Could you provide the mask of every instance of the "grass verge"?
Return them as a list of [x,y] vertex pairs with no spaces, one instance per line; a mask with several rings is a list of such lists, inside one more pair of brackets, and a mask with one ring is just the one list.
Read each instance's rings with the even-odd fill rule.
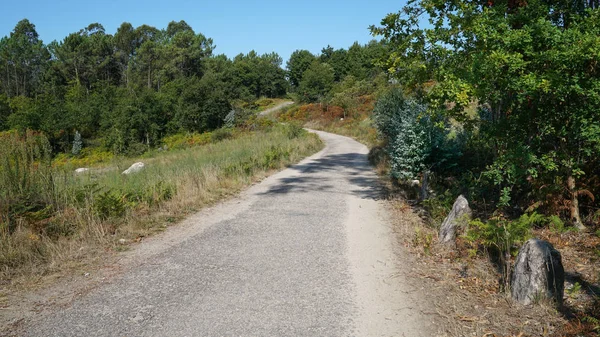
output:
[[[244,132],[232,138],[201,146],[156,153],[154,157],[141,159],[147,167],[137,174],[123,175],[121,171],[140,159],[115,159],[109,164],[78,175],[66,167],[56,168],[42,163],[43,159],[36,155],[38,147],[32,145],[31,156],[27,157],[27,148],[19,149],[2,167],[0,221],[0,285],[4,289],[28,284],[41,277],[84,263],[101,252],[127,249],[127,244],[164,229],[188,214],[233,194],[255,181],[260,180],[274,170],[278,170],[319,150],[323,145],[316,135],[310,134],[291,125],[275,126],[267,131]],[[13,184],[15,176],[20,183]]]

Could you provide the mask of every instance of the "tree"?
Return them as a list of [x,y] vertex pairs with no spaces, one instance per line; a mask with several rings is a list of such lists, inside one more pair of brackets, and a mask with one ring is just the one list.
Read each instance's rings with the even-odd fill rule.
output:
[[328,63],[322,63],[317,60],[316,59],[302,75],[302,79],[300,83],[298,92],[301,96],[301,99],[306,102],[316,102],[322,100],[328,92],[332,89],[335,78],[335,74],[333,69]]
[[[389,15],[381,21],[382,27],[371,27],[372,33],[382,36],[393,52],[386,62],[389,72],[428,100],[432,109],[478,129],[481,137],[487,137],[492,143],[493,158],[483,173],[494,183],[498,192],[508,193],[505,200],[518,197],[517,191],[547,190],[548,186],[559,187],[560,195],[566,195],[571,220],[576,226],[583,228],[578,206],[580,195],[592,195],[591,191],[583,189],[582,179],[597,166],[600,147],[600,120],[596,117],[600,106],[600,78],[596,65],[600,58],[600,11],[596,2],[580,1],[573,2],[536,0],[527,2],[505,1],[479,2],[435,0],[411,2],[398,13]],[[478,102],[480,118],[472,118],[466,108],[473,102]],[[429,18],[430,28],[419,28],[424,13]]]
[[114,37],[115,49],[115,57],[118,63],[118,65],[121,71],[121,79],[124,81],[125,85],[129,85],[130,79],[130,63],[135,53],[137,46],[136,34],[135,30],[131,24],[124,21],[118,29]]
[[291,54],[290,58],[287,63],[288,76],[290,83],[293,88],[298,88],[303,77],[304,72],[309,68],[316,58],[313,54],[306,50],[296,50]]
[[31,96],[37,92],[42,76],[50,56],[39,37],[34,25],[25,18],[17,23],[10,37],[5,37],[0,40],[0,82],[2,91],[6,96],[10,97],[22,95],[27,96]]
[[287,88],[287,84],[285,78],[285,72],[281,67],[282,59],[277,53],[264,54],[260,56],[254,51],[250,51],[247,55],[241,54],[234,58],[233,65],[236,77],[235,82],[244,89],[241,90],[246,92],[241,95],[250,100],[250,96],[258,99],[262,96],[273,97],[279,97],[284,95]]

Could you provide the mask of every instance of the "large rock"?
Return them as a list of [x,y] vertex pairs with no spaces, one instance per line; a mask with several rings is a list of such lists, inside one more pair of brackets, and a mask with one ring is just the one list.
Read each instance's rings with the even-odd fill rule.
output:
[[511,294],[513,299],[521,303],[526,305],[537,302],[543,299],[554,299],[559,306],[562,304],[564,289],[564,280],[565,276],[560,253],[548,242],[537,239],[530,239],[520,249],[516,262],[511,281]]
[[439,236],[439,241],[442,243],[454,244],[456,236],[456,227],[461,225],[465,225],[471,218],[472,213],[470,208],[468,202],[464,196],[460,195],[456,200],[453,206],[451,211],[442,224],[440,229]]
[[126,175],[139,172],[144,169],[145,165],[143,162],[138,162],[133,164],[127,169],[121,173]]

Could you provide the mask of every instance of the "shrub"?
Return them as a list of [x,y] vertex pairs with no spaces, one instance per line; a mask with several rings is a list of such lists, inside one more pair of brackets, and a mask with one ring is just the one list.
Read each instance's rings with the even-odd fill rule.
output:
[[110,189],[106,190],[106,191],[96,194],[94,201],[94,211],[98,217],[104,220],[110,217],[120,217],[124,215],[127,209],[126,196],[117,191]]
[[78,156],[80,153],[82,149],[83,143],[82,144],[81,134],[77,131],[76,130],[73,142],[72,150],[71,152],[74,156]]
[[294,139],[299,137],[306,132],[302,127],[302,126],[297,123],[290,122],[282,126],[284,134],[290,139]]
[[197,134],[199,133],[181,134],[176,134],[163,138],[162,142],[165,144],[168,149],[182,149],[200,145],[204,145],[210,143],[212,137],[212,133],[208,132],[207,133]]
[[426,168],[426,159],[431,150],[431,145],[426,133],[426,125],[427,119],[422,118],[427,107],[411,99],[406,99],[400,89],[394,89],[377,101],[374,112],[374,123],[380,134],[387,142],[386,151],[390,159],[390,174],[397,179],[413,179]]
[[10,232],[14,231],[17,219],[28,213],[38,211],[47,207],[53,200],[53,174],[50,163],[51,149],[47,138],[41,133],[28,130],[22,134],[12,131],[0,133],[0,201],[0,223],[5,223],[5,227]]
[[211,142],[217,142],[222,141],[226,139],[232,138],[233,134],[231,129],[226,128],[222,128],[220,129],[214,130],[211,135]]
[[498,253],[499,263],[503,270],[502,275],[506,291],[509,286],[509,279],[511,264],[511,255],[516,252],[516,245],[521,243],[530,238],[532,227],[540,225],[547,221],[547,217],[534,212],[530,214],[524,214],[516,220],[509,220],[501,216],[496,216],[483,223],[479,218],[469,222],[469,228],[466,235],[468,241],[477,242],[486,247],[495,249]]

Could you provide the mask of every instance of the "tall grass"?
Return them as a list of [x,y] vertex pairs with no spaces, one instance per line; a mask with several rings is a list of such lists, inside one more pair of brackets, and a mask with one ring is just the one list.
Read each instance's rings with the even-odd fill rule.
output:
[[0,275],[4,281],[20,275],[45,273],[66,263],[86,256],[80,247],[116,247],[116,242],[133,240],[159,230],[187,214],[236,192],[273,170],[279,169],[317,151],[323,145],[316,136],[281,125],[268,131],[245,132],[233,138],[201,146],[156,153],[154,157],[142,159],[147,167],[139,173],[128,175],[120,173],[131,164],[139,160],[122,158],[113,160],[109,165],[76,176],[71,167],[51,168],[43,135],[29,133],[23,137],[13,133],[0,138],[0,153],[4,162],[0,168]]

